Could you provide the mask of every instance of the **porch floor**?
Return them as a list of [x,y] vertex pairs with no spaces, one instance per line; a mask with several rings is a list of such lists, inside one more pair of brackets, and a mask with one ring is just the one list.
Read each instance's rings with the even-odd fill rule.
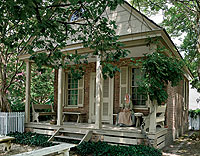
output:
[[48,122],[43,122],[35,123],[37,122],[32,122],[28,124],[25,125],[29,125],[28,128],[31,124],[33,126],[34,124],[37,128],[37,126],[41,127],[39,126],[43,126],[47,127],[46,126],[50,127],[54,128],[52,127],[59,128],[75,128],[85,130],[97,130],[108,131],[106,130],[111,131],[109,130],[116,131],[127,132],[134,133],[132,132],[141,133],[141,131],[139,127],[120,127],[115,125],[109,124],[102,124],[102,129],[95,129],[95,124],[91,123],[92,124],[88,123],[84,123],[68,122],[64,122],[63,125],[59,126],[57,125],[53,125]]
[[[67,132],[71,133],[82,134],[87,134],[89,130],[93,132],[91,133],[95,136],[99,136],[99,138],[103,138],[103,141],[116,144],[141,144],[146,138],[146,137],[139,128],[135,127],[121,127],[114,125],[108,124],[104,124],[102,125],[102,129],[95,129],[95,124],[84,123],[64,122],[63,125],[59,126],[57,125],[53,125],[48,122],[38,122],[40,123],[34,122],[32,122],[24,125],[27,131],[31,131],[42,134],[52,135],[54,134],[56,130],[60,129],[60,128]],[[167,129],[165,128],[160,128],[153,134],[151,134],[147,133],[147,135],[150,140],[154,140],[156,145],[157,146],[154,146],[159,148],[164,147],[165,143],[165,134],[167,133]]]

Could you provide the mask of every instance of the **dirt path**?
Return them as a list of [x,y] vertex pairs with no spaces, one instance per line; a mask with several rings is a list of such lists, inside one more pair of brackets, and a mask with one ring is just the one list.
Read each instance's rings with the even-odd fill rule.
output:
[[40,147],[32,147],[27,145],[13,144],[12,143],[12,148],[10,152],[5,152],[1,149],[3,149],[3,145],[0,145],[0,156],[9,156],[21,153],[28,152],[34,150],[42,148]]
[[182,137],[178,138],[174,143],[166,147],[162,150],[163,152],[163,156],[200,156],[200,140],[196,136],[197,132],[191,131],[190,131]]

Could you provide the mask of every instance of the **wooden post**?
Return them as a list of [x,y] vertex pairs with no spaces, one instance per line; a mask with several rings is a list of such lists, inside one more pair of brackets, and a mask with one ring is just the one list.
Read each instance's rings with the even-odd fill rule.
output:
[[152,102],[150,102],[150,111],[151,115],[150,113],[150,119],[149,132],[152,133],[156,133],[156,117],[157,107],[157,103],[155,100]]
[[26,63],[26,93],[25,98],[26,96],[25,107],[25,123],[29,123],[30,121],[30,89],[31,83],[30,85],[31,81],[31,64],[28,60]]
[[63,113],[63,71],[62,67],[60,67],[58,73],[58,101],[57,116],[57,125],[62,125],[63,123],[62,117]]
[[96,69],[96,113],[95,128],[97,129],[101,129],[102,127],[102,120],[101,109],[103,101],[103,93],[102,95],[103,91],[102,93],[103,87],[103,83],[102,68],[101,62],[102,58],[101,56],[97,56]]

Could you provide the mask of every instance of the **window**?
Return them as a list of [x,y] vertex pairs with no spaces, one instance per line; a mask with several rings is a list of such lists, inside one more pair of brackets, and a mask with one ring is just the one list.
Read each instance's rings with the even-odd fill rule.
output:
[[70,18],[70,22],[76,21],[81,19],[83,15],[84,11],[84,10],[82,7],[81,9],[76,11],[72,14]]
[[67,86],[66,95],[66,106],[69,107],[83,107],[84,97],[84,78],[80,80],[75,80],[72,76],[72,75],[67,73],[66,76],[66,82]]
[[68,99],[67,97],[68,101],[68,105],[70,105],[74,106],[78,105],[78,80],[73,79],[71,75],[72,74],[68,74]]
[[132,101],[133,105],[146,105],[147,96],[144,94],[138,93],[138,84],[140,80],[141,82],[141,78],[142,74],[140,69],[138,69],[132,68],[131,75],[131,93]]
[[124,101],[124,97],[126,93],[128,93],[132,96],[131,97],[133,104],[133,106],[140,107],[146,107],[147,95],[139,93],[138,90],[138,82],[141,81],[141,76],[142,74],[140,69],[125,67],[121,67],[120,78],[120,103],[121,107]]

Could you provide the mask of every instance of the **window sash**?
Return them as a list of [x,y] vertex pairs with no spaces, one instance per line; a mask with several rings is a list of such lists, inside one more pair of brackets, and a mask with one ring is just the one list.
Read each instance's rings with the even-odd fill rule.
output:
[[148,96],[144,94],[140,94],[136,91],[138,90],[138,85],[137,83],[141,80],[140,78],[142,73],[141,73],[140,69],[136,68],[131,68],[131,78],[130,76],[131,82],[131,92],[132,102],[134,106],[146,106],[147,97]]
[[67,80],[67,84],[68,82],[67,87],[67,106],[77,106],[78,104],[78,80],[74,80],[71,75],[71,74],[68,73]]

